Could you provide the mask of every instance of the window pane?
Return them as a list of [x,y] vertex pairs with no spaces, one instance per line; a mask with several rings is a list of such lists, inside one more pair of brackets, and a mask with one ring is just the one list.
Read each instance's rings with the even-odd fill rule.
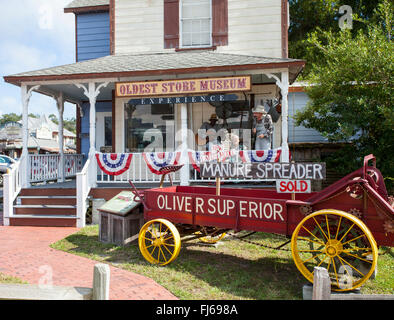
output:
[[192,45],[191,34],[192,33],[184,33],[182,36],[182,45],[185,46],[190,46]]
[[211,0],[182,0],[182,11],[181,15],[182,19],[182,46],[194,46],[211,45]]
[[173,146],[174,134],[173,130],[174,126],[174,106],[169,104],[147,105],[131,105],[126,104],[124,109],[125,113],[125,152],[144,152],[146,147],[153,148],[152,152],[163,152],[169,143],[169,147]]

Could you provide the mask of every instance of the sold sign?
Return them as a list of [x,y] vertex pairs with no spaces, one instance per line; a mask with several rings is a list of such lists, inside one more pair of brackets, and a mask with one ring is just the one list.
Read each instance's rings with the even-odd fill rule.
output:
[[311,181],[309,180],[277,180],[276,183],[276,188],[278,193],[311,193]]

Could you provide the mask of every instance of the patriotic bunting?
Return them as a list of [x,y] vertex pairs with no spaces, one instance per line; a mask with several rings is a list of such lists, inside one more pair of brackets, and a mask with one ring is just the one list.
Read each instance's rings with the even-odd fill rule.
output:
[[109,154],[97,153],[96,156],[97,162],[101,170],[107,174],[113,176],[121,175],[122,174],[129,169],[133,154],[122,154],[124,153],[116,154]]
[[256,150],[240,151],[240,157],[241,155],[242,162],[246,163],[275,162],[279,162],[280,160],[281,152],[282,152],[281,148],[277,148],[279,149],[265,150],[260,150],[262,151]]
[[164,173],[159,170],[162,168],[168,166],[174,166],[179,164],[179,160],[181,155],[181,152],[166,152],[168,153],[162,152],[160,153],[154,152],[150,153],[143,153],[143,156],[146,163],[151,172],[157,175],[161,175]]

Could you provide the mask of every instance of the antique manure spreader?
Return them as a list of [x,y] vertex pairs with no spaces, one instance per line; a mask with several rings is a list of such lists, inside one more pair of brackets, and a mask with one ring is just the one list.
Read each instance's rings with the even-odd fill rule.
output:
[[376,167],[376,160],[372,154],[364,158],[364,167],[348,175],[320,192],[305,194],[297,194],[297,200],[292,200],[291,194],[281,193],[271,190],[247,188],[222,188],[219,196],[216,187],[184,186],[175,186],[145,190],[143,194],[139,193],[132,183],[136,200],[143,203],[145,224],[141,229],[139,235],[139,248],[145,259],[152,264],[166,265],[175,260],[180,252],[181,241],[199,238],[203,241],[214,243],[222,239],[227,231],[234,230],[235,235],[240,231],[262,232],[279,234],[291,238],[291,251],[295,264],[305,278],[313,283],[313,271],[315,266],[325,267],[330,274],[332,289],[336,291],[347,291],[362,286],[373,273],[377,264],[378,254],[378,246],[394,246],[394,210],[390,202],[381,172]]

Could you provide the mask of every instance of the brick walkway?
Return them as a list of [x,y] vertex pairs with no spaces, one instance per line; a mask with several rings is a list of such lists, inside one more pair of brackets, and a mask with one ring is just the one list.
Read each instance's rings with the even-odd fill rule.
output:
[[[0,227],[0,272],[9,275],[17,277],[26,281],[32,284],[39,284],[45,277],[48,273],[44,274],[45,271],[52,270],[53,286],[69,286],[92,287],[94,265],[98,262],[89,259],[52,249],[49,245],[77,231],[77,229],[71,228],[51,228],[29,227]],[[152,280],[143,276],[111,266],[110,291],[110,300],[174,300],[178,298]]]

